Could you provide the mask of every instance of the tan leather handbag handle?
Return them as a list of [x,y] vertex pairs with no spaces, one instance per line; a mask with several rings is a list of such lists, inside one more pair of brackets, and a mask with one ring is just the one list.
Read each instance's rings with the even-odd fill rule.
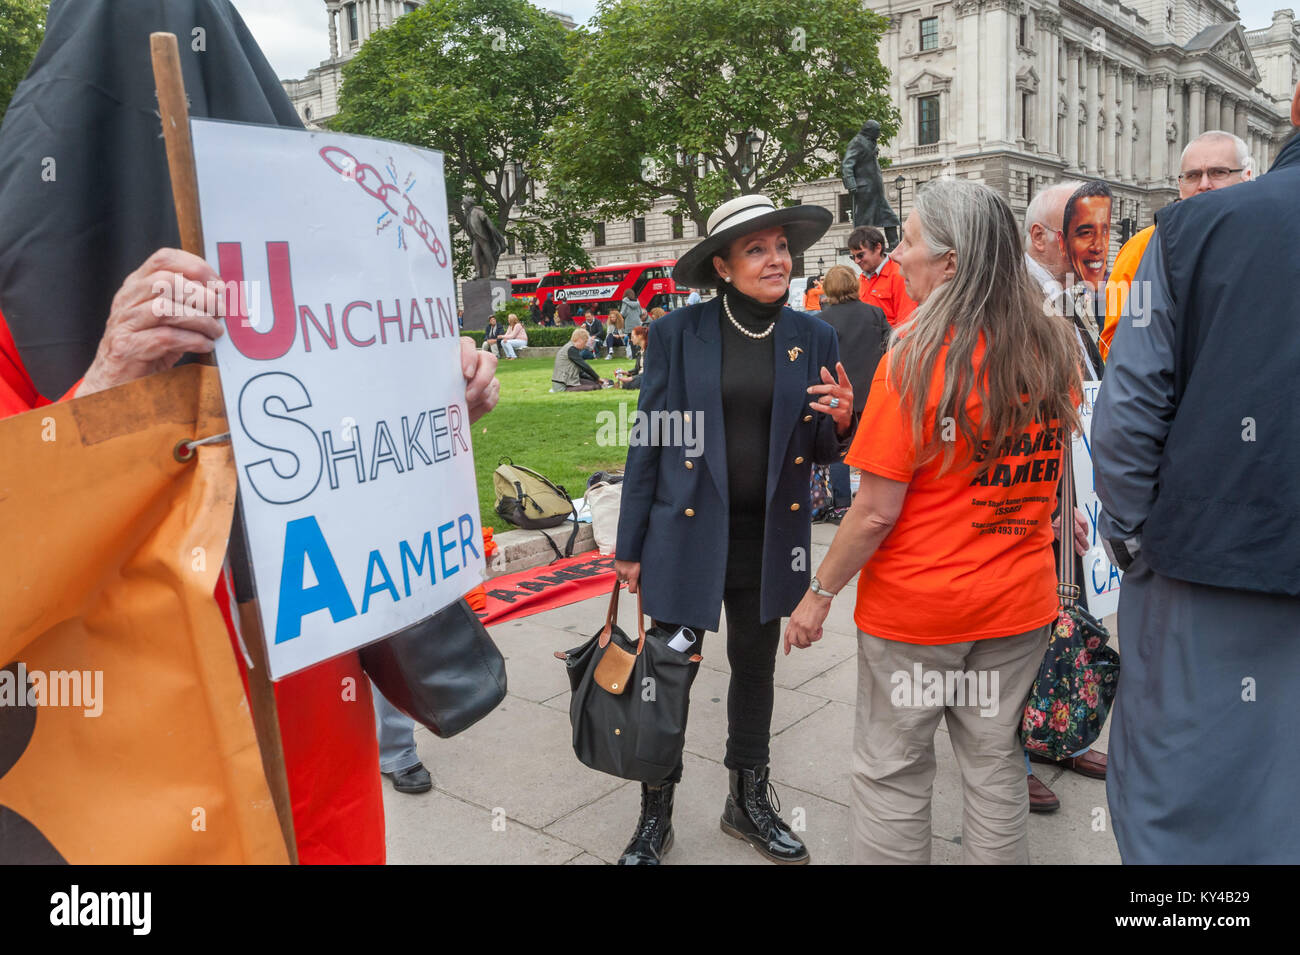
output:
[[[617,610],[622,585],[616,576],[611,595],[605,624],[599,635],[598,645],[602,648],[606,647],[610,640],[613,627],[617,620]],[[640,588],[636,594],[637,602],[637,629],[639,637],[636,653],[639,656],[643,649],[645,641],[644,616],[642,608],[642,600]]]

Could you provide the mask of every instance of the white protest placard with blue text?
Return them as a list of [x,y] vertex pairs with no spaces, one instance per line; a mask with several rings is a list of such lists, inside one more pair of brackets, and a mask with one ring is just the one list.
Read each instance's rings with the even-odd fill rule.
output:
[[1080,409],[1081,430],[1074,435],[1072,451],[1077,506],[1085,512],[1089,527],[1089,551],[1082,556],[1083,579],[1078,582],[1088,610],[1099,619],[1117,612],[1122,573],[1108,558],[1098,532],[1098,522],[1101,506],[1095,487],[1090,433],[1095,401],[1102,383],[1097,381],[1085,381],[1083,385],[1084,401]]
[[484,561],[451,266],[442,154],[391,142],[337,134],[196,120],[192,123],[207,258],[223,279],[221,304],[226,330],[216,349],[238,474],[250,555],[272,678],[277,679],[396,632],[442,609],[479,583]]

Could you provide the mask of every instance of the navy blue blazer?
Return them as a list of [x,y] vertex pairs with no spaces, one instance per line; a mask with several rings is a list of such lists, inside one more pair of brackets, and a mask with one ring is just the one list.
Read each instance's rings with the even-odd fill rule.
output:
[[[657,420],[695,429],[696,449],[680,439],[666,446],[630,435],[616,549],[617,559],[640,562],[644,611],[654,618],[714,632],[718,629],[726,573],[729,520],[727,462],[721,390],[722,335],[720,298],[672,311],[653,323],[637,411],[651,425]],[[774,333],[774,385],[767,478],[767,504],[762,566],[760,618],[763,622],[791,614],[805,592],[810,578],[810,473],[812,465],[839,462],[850,441],[838,439],[832,417],[809,408],[808,386],[821,383],[820,370],[824,365],[833,375],[839,354],[836,332],[829,324],[786,307],[782,310]],[[667,428],[648,428],[651,437],[662,437]]]

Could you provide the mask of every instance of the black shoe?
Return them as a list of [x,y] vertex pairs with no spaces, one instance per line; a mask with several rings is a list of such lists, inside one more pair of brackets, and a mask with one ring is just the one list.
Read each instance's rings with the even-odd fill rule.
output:
[[[810,860],[808,850],[779,815],[779,802],[769,780],[769,768],[765,766],[757,769],[730,770],[730,791],[721,820],[722,831],[753,846],[760,854],[774,862],[782,864],[807,864]],[[768,798],[776,802],[775,809]]]
[[673,845],[673,829],[671,820],[675,783],[666,783],[658,787],[652,787],[642,783],[642,809],[635,833],[618,861],[617,865],[658,865]]
[[383,773],[389,777],[395,790],[402,793],[413,794],[423,793],[432,789],[432,780],[430,774],[420,762],[413,766],[395,773]]

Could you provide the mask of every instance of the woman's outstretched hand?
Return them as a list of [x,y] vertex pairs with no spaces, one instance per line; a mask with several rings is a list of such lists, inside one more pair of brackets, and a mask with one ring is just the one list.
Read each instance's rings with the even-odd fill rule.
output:
[[[845,434],[851,426],[853,413],[853,390],[842,362],[837,362],[836,373],[838,380],[823,366],[820,371],[823,384],[808,387],[808,393],[818,396],[817,400],[810,403],[810,408],[829,415],[835,421],[837,434]],[[839,399],[833,408],[831,404],[832,399]]]

